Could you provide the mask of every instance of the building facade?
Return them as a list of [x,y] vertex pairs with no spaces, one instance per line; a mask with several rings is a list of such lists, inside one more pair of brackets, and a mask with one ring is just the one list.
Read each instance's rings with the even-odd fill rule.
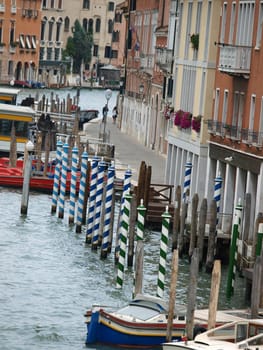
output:
[[0,4],[0,75],[2,83],[14,85],[15,81],[31,82],[36,80],[37,76],[39,61],[39,44],[41,13],[41,0],[38,0],[27,2],[20,0],[14,1],[2,1]]
[[217,67],[214,91],[214,99],[213,114],[208,126],[210,135],[209,152],[209,159],[206,194],[211,197],[213,189],[213,182],[216,175],[220,174],[222,178],[221,211],[223,215],[221,224],[224,231],[230,230],[229,219],[233,212],[235,205],[239,202],[250,209],[247,225],[250,237],[253,233],[253,225],[258,214],[262,212],[263,198],[263,164],[262,160],[263,132],[263,101],[262,68],[263,56],[262,45],[263,3],[258,1],[222,1],[222,20],[220,34],[217,41],[218,53]]

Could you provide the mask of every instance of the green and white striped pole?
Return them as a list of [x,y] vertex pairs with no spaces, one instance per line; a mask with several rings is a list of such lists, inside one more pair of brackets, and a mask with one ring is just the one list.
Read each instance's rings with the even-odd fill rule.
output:
[[256,251],[256,256],[260,256],[261,254],[262,245],[263,237],[263,223],[259,223],[258,230],[257,238]]
[[141,199],[140,204],[137,208],[137,215],[138,213],[137,220],[137,232],[136,239],[139,240],[143,240],[144,236],[144,232],[145,218],[146,208],[143,204],[143,199]]
[[168,206],[166,206],[166,210],[165,211],[162,215],[162,228],[161,232],[160,253],[159,270],[158,274],[157,295],[158,296],[162,298],[164,294],[164,283],[166,271],[166,260],[168,248],[169,232],[169,227],[171,216],[168,211]]
[[240,231],[241,222],[242,216],[242,210],[241,199],[239,199],[239,201],[235,208],[234,216],[233,221],[232,233],[230,249],[229,264],[228,274],[227,285],[227,289],[226,294],[229,299],[234,293],[234,285],[236,273],[237,259],[237,242]]
[[123,285],[124,273],[125,260],[126,254],[127,239],[128,235],[130,216],[131,200],[132,196],[130,194],[126,194],[124,197],[124,203],[122,219],[120,231],[120,248],[119,253],[118,266],[117,279],[116,288],[120,289]]
[[142,289],[143,269],[143,254],[144,256],[143,247],[144,230],[145,222],[146,207],[143,205],[143,199],[141,199],[140,204],[137,208],[137,227],[136,236],[135,259],[134,271],[133,284],[133,299],[137,293],[142,293]]

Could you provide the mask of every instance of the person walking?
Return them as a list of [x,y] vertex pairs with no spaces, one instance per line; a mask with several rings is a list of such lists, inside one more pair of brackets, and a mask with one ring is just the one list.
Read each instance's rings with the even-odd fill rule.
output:
[[118,114],[117,106],[116,105],[113,109],[112,113],[113,123],[114,124],[116,124],[116,121]]

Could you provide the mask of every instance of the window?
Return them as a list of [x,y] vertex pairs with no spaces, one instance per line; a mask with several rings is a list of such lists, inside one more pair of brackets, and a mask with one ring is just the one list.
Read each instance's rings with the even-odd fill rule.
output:
[[238,19],[237,28],[236,41],[236,45],[244,45],[251,46],[252,44],[252,37],[254,18],[254,9],[255,5],[254,2],[241,1],[239,4]]
[[44,60],[45,48],[44,47],[40,47],[40,60]]
[[13,76],[13,69],[14,63],[11,59],[9,62],[8,60],[8,74],[9,76]]
[[47,60],[51,60],[52,58],[52,48],[47,48]]
[[34,34],[31,38],[32,48],[35,49],[36,49],[36,37]]
[[114,11],[114,2],[109,2],[108,5],[108,11]]
[[55,48],[55,61],[58,61],[60,58],[60,48]]
[[83,9],[90,9],[90,0],[83,0]]
[[93,19],[89,19],[88,27],[88,31],[89,33],[93,33]]
[[3,36],[3,23],[1,19],[0,21],[0,41],[2,44]]
[[115,13],[115,23],[122,23],[122,15],[119,11],[118,13]]
[[250,111],[249,122],[249,130],[254,130],[254,125],[255,111],[256,95],[253,94],[251,97]]
[[228,90],[225,90],[224,93],[223,109],[222,118],[222,123],[225,124],[226,124],[227,117],[228,103],[228,94],[229,94]]
[[170,77],[168,80],[167,96],[168,97],[172,97],[173,91],[173,79]]
[[111,46],[106,46],[105,49],[104,57],[107,58],[111,58]]
[[45,38],[45,34],[46,20],[45,20],[41,22],[41,27],[40,40],[44,40]]
[[53,18],[49,21],[49,25],[48,38],[49,41],[52,41],[53,33],[54,22],[54,18]]
[[117,59],[118,57],[118,51],[116,50],[112,50],[112,58],[113,58]]
[[10,27],[10,31],[9,42],[11,43],[15,42],[15,23],[12,21],[11,20]]
[[26,49],[31,49],[31,43],[30,36],[28,35],[26,35],[25,43],[26,45]]
[[55,1],[54,0],[50,0],[50,6],[53,10],[55,6]]
[[108,33],[112,33],[113,31],[113,21],[110,19],[108,22]]
[[99,49],[98,45],[94,45],[93,50],[93,56],[97,57],[98,55],[98,49]]
[[235,23],[236,11],[236,4],[234,1],[232,4],[231,14],[230,23],[229,41],[230,44],[234,43],[233,42],[234,27]]
[[223,43],[224,43],[225,37],[225,31],[226,23],[227,7],[227,3],[225,3],[223,4],[222,15],[221,29],[220,38],[220,42]]
[[58,19],[60,20],[56,23],[56,40],[57,42],[60,41],[60,34],[62,22],[62,19]]
[[42,8],[45,9],[47,8],[47,0],[42,0]]
[[191,31],[192,13],[192,5],[194,5],[190,2],[189,4],[188,2],[188,10],[187,17],[186,32],[185,49],[184,55],[186,59],[187,58],[188,58],[189,45],[188,44],[189,40],[189,36],[192,34]]
[[62,0],[58,0],[58,9],[62,9]]
[[82,26],[85,32],[87,32],[88,28],[88,21],[85,17],[83,20]]
[[262,96],[261,101],[260,117],[259,126],[259,130],[260,140],[262,143],[263,133],[263,98]]
[[217,121],[218,119],[218,110],[219,104],[220,90],[221,89],[217,88],[215,94],[214,112],[214,116],[213,117],[214,121]]
[[69,17],[66,17],[65,19],[64,26],[64,30],[65,32],[69,32],[70,25],[70,21]]
[[256,42],[256,47],[259,48],[260,48],[261,44],[262,36],[263,18],[263,4],[261,1],[260,6],[258,21],[257,33]]
[[101,22],[100,18],[97,18],[96,21],[95,32],[99,33],[100,32]]
[[118,31],[113,31],[112,36],[112,42],[119,42],[120,32]]

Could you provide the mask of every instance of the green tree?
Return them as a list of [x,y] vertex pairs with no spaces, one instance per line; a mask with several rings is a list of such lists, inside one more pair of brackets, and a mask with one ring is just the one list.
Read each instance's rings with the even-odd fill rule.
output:
[[85,64],[90,63],[92,55],[93,36],[93,32],[86,32],[77,19],[74,24],[73,30],[73,36],[70,36],[67,41],[66,48],[63,52],[63,59],[68,56],[73,58],[73,73],[81,74],[81,67],[83,62]]

